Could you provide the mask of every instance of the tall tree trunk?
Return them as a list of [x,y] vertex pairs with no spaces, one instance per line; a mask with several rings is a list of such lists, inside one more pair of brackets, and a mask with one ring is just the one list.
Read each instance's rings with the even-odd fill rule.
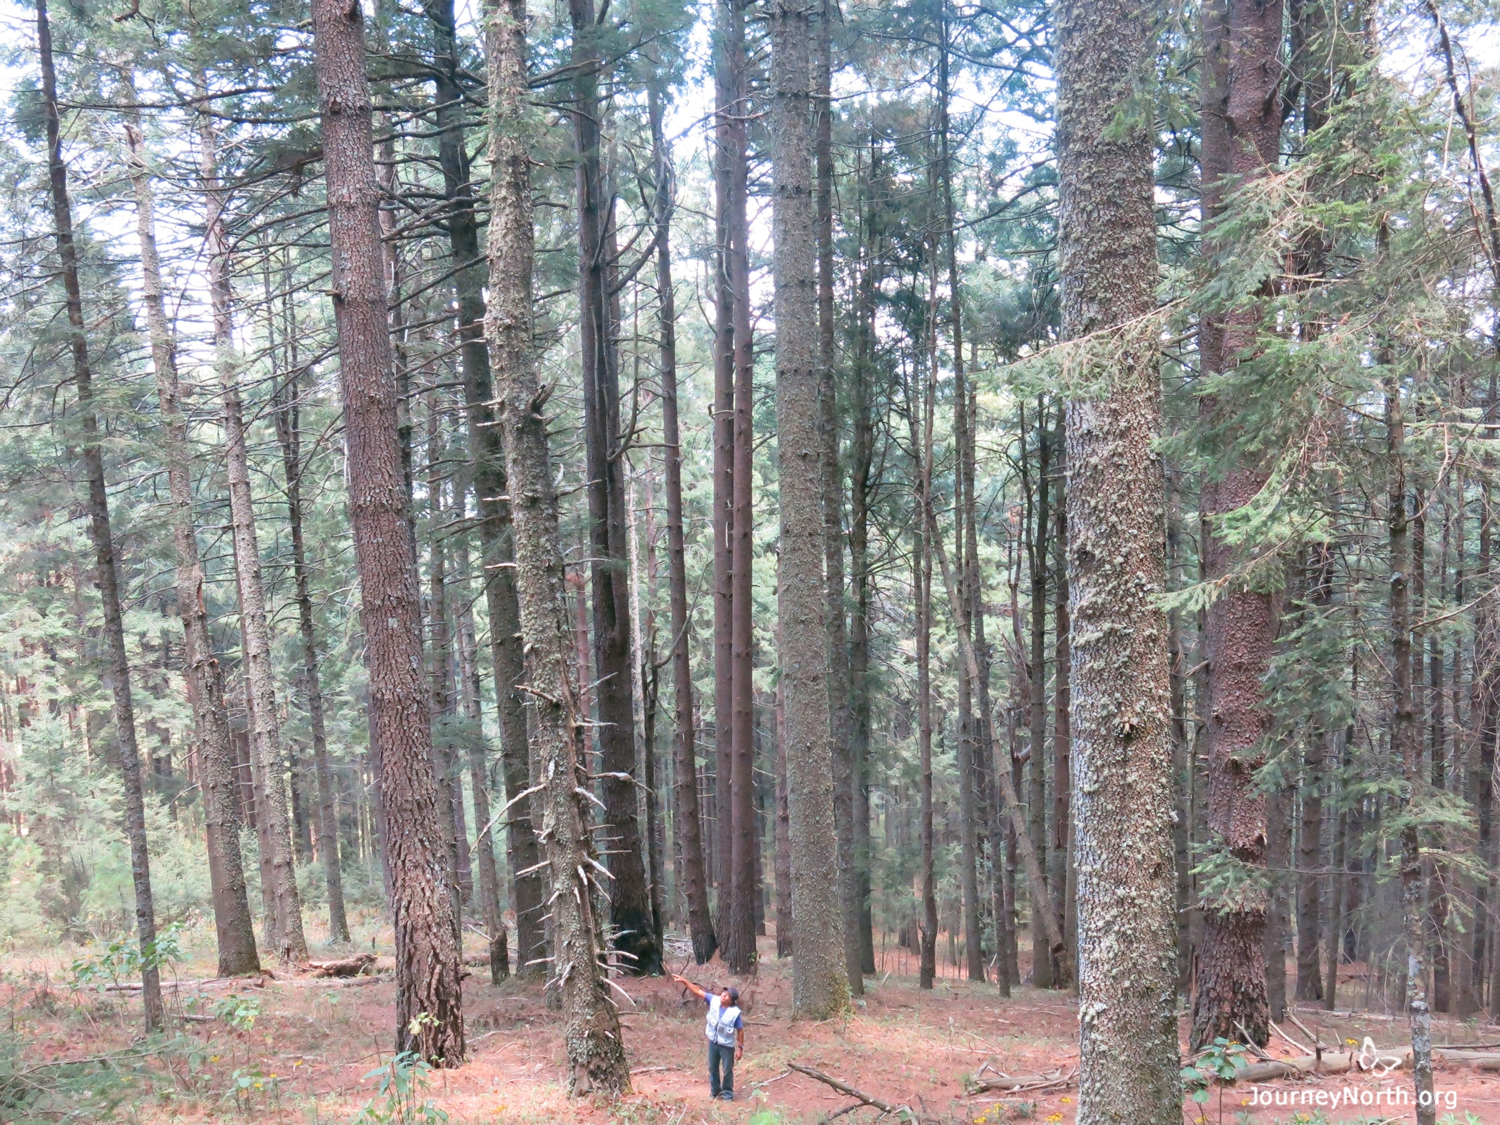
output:
[[1176,1011],[1176,935],[1172,823],[1175,804],[1166,617],[1160,603],[1165,587],[1165,482],[1156,442],[1162,424],[1154,292],[1157,279],[1151,119],[1134,105],[1137,83],[1150,64],[1149,21],[1135,0],[1062,0],[1057,19],[1059,182],[1059,250],[1063,336],[1073,340],[1108,333],[1115,338],[1109,368],[1091,373],[1085,386],[1106,386],[1102,397],[1080,397],[1066,405],[1068,576],[1071,587],[1071,759],[1077,874],[1080,1026],[1079,1121],[1177,1125],[1182,1119]]
[[1284,1021],[1286,1013],[1286,948],[1287,924],[1286,882],[1290,860],[1289,848],[1291,827],[1286,809],[1288,792],[1283,786],[1266,793],[1268,842],[1267,865],[1271,880],[1268,893],[1264,951],[1268,1008],[1271,1020]]
[[728,904],[721,902],[720,923],[721,954],[733,973],[749,973],[755,960],[755,909],[758,892],[756,833],[754,803],[753,620],[753,340],[751,326],[748,203],[748,95],[751,88],[744,37],[744,4],[737,2],[729,27],[728,49],[735,103],[730,119],[730,173],[728,187],[727,260],[733,312],[733,453],[730,532],[731,626],[730,782],[719,812],[730,824]]
[[[1324,881],[1320,875],[1323,801],[1329,732],[1321,728],[1308,734],[1304,747],[1300,829],[1298,834],[1296,908],[1297,940],[1297,969],[1296,998],[1300,1001],[1312,1001],[1324,998],[1320,960],[1320,891]],[[1332,594],[1332,552],[1327,542],[1314,546],[1307,596],[1310,612],[1321,616],[1328,611]],[[1336,972],[1336,962],[1329,965],[1330,977]],[[1330,925],[1337,924],[1330,915]]]
[[443,865],[427,688],[422,674],[423,656],[416,563],[407,529],[407,496],[402,474],[378,214],[380,190],[376,182],[362,11],[330,0],[314,0],[313,25],[333,262],[332,278],[348,456],[350,504],[370,673],[370,695],[380,754],[380,797],[391,880],[396,946],[396,1049],[414,1051],[435,1065],[456,1066],[464,1061],[465,1045],[460,983],[461,959],[451,926],[446,889],[435,875]]
[[489,66],[490,163],[494,170],[489,231],[490,302],[486,317],[509,482],[521,630],[525,643],[538,793],[533,798],[534,814],[542,819],[545,857],[552,887],[553,975],[564,1016],[570,1087],[575,1094],[625,1092],[631,1086],[618,1017],[601,962],[605,951],[595,907],[601,866],[595,858],[589,831],[582,757],[586,716],[574,676],[557,508],[542,408],[547,395],[538,382],[533,351],[533,304],[534,234],[531,195],[524,0],[486,4],[486,50]]
[[[732,633],[733,611],[732,549],[733,501],[735,353],[735,291],[731,278],[731,215],[737,198],[743,198],[745,132],[735,119],[743,116],[739,88],[743,51],[739,0],[718,0],[715,42],[715,306],[713,428],[713,505],[715,785],[712,850],[715,858],[709,874],[718,889],[718,937],[728,941],[731,894],[730,860],[732,837],[731,790],[732,764],[733,656]],[[738,196],[731,186],[737,179],[741,184]]]
[[1352,737],[1344,739],[1342,768],[1336,768],[1330,783],[1330,797],[1337,793],[1339,810],[1335,825],[1332,847],[1328,921],[1325,939],[1327,974],[1322,998],[1324,1009],[1331,1011],[1336,1010],[1338,975],[1343,946],[1348,824],[1347,794],[1341,791],[1352,751]]
[[873,219],[867,220],[864,213],[871,210],[862,199],[860,220],[865,234],[858,284],[856,336],[851,388],[853,419],[850,483],[850,582],[852,603],[849,656],[851,821],[862,973],[875,973],[871,896],[870,809],[868,775],[872,727],[872,706],[870,676],[870,622],[873,596],[869,552],[869,521],[874,482],[874,423],[870,401],[875,339],[875,271],[879,252]]
[[1398,376],[1391,374],[1386,394],[1389,547],[1390,553],[1390,621],[1392,636],[1392,751],[1403,769],[1403,814],[1400,832],[1400,883],[1407,957],[1405,995],[1413,1055],[1413,1077],[1417,1125],[1433,1125],[1436,1119],[1433,1091],[1431,1017],[1427,999],[1427,949],[1425,887],[1416,808],[1423,788],[1420,736],[1413,705],[1410,597],[1407,576],[1412,560],[1406,497],[1405,428]]
[[329,938],[335,942],[348,942],[350,937],[342,888],[342,877],[332,773],[328,755],[324,706],[320,683],[314,614],[303,527],[301,485],[303,467],[300,431],[299,381],[294,366],[277,400],[274,419],[283,459],[295,589],[303,663],[302,680],[309,714],[318,796],[317,823],[318,850],[323,863],[329,912]]
[[612,832],[609,853],[610,916],[617,948],[630,971],[652,975],[661,971],[661,944],[652,924],[636,793],[636,753],[626,532],[621,430],[616,316],[614,310],[613,203],[602,168],[599,33],[593,0],[568,0],[573,34],[573,112],[578,206],[580,321],[590,535],[593,638],[605,818]]
[[1049,884],[1060,912],[1059,920],[1068,948],[1076,954],[1076,875],[1074,829],[1071,816],[1071,661],[1067,561],[1068,531],[1065,478],[1065,417],[1060,417],[1058,440],[1058,491],[1053,548],[1054,584],[1054,666],[1052,834],[1049,856],[1050,861]]
[[773,874],[777,908],[776,917],[776,942],[778,959],[792,956],[794,952],[791,869],[789,833],[789,803],[787,785],[787,770],[784,701],[784,692],[778,678],[774,706],[774,727],[776,739],[775,762],[776,775]]
[[427,394],[427,431],[426,435],[428,531],[428,651],[433,731],[433,762],[440,827],[446,853],[447,877],[455,941],[462,947],[463,872],[467,865],[464,852],[467,841],[462,821],[462,790],[459,784],[453,732],[456,715],[456,686],[452,672],[452,634],[447,607],[447,548],[441,527],[443,516],[443,445],[438,398],[434,393]]
[[66,167],[63,157],[50,21],[46,0],[37,0],[37,32],[48,155],[49,181],[59,268],[63,284],[85,473],[88,481],[88,509],[95,560],[95,580],[102,602],[107,675],[125,799],[125,828],[130,847],[138,942],[142,964],[142,991],[146,1033],[162,1030],[164,1014],[155,944],[156,934],[140,766],[116,556],[112,537],[104,463],[83,308]]
[[166,314],[154,223],[154,196],[147,168],[133,76],[125,71],[125,92],[130,106],[126,130],[142,267],[143,297],[160,411],[166,436],[166,456],[174,545],[177,558],[176,605],[184,627],[184,665],[193,715],[215,925],[219,977],[258,973],[260,969],[247,893],[240,842],[240,820],[233,773],[233,750],[221,667],[213,652],[203,591],[204,578],[195,531],[192,494],[192,458],[177,365],[175,336]]
[[772,40],[770,130],[772,141],[773,215],[780,541],[779,618],[783,632],[779,659],[784,693],[793,902],[796,930],[792,1007],[797,1018],[824,1019],[849,1010],[849,983],[843,963],[839,903],[836,885],[830,894],[826,874],[836,870],[836,843],[827,830],[833,819],[827,673],[826,586],[824,580],[818,396],[819,392],[813,180],[813,142],[809,47],[813,0],[773,0],[769,8]]
[[688,908],[689,926],[696,963],[704,965],[718,948],[709,905],[699,805],[685,551],[682,475],[682,448],[679,428],[675,332],[675,305],[670,248],[670,231],[674,200],[674,173],[663,131],[664,91],[654,82],[648,90],[656,184],[655,206],[659,337],[665,458],[670,617],[675,709],[674,765],[676,800],[675,825],[682,868],[679,877]]
[[249,454],[238,381],[239,360],[233,344],[229,251],[225,221],[226,196],[216,169],[217,136],[211,120],[204,115],[199,122],[200,174],[205,195],[205,235],[216,366],[224,396],[225,460],[230,506],[233,551],[244,641],[251,747],[261,778],[258,804],[268,845],[275,922],[267,927],[276,956],[284,965],[304,962],[308,957],[292,845],[292,831],[284,775],[286,771],[271,659],[271,644],[249,473]]
[[[1018,768],[1013,743],[1003,743],[996,738],[995,743],[1002,759],[997,763],[996,776],[1004,806],[1014,836],[1010,850],[1015,853],[1024,868],[1034,907],[1034,915],[1051,956],[1048,961],[1058,968],[1057,984],[1066,987],[1073,979],[1072,960],[1057,922],[1058,916],[1038,857],[1027,832],[1026,818],[1018,794]],[[942,537],[931,533],[926,543],[936,554],[950,608],[956,614],[958,595],[955,575],[950,567]],[[961,631],[957,631],[960,653],[972,680],[985,684],[974,643]],[[929,528],[935,530],[935,518],[929,508]],[[1013,612],[1018,616],[1013,590]]]
[[[1267,834],[1265,801],[1254,776],[1265,758],[1259,747],[1269,722],[1262,688],[1276,632],[1276,611],[1270,592],[1237,582],[1220,595],[1207,610],[1209,702],[1208,815],[1212,843],[1249,868],[1264,867]],[[1282,70],[1278,59],[1283,27],[1282,0],[1226,0],[1205,13],[1205,120],[1215,120],[1204,139],[1204,213],[1211,218],[1221,210],[1226,175],[1243,179],[1263,174],[1277,162],[1282,114],[1278,91]],[[1260,1046],[1269,1039],[1264,960],[1265,900],[1241,896],[1229,903],[1206,903],[1190,1045],[1196,1048],[1218,1037],[1250,1037]],[[1208,581],[1228,578],[1236,564],[1236,551],[1214,534],[1214,519],[1241,508],[1257,494],[1266,476],[1257,464],[1245,462],[1204,483],[1202,505],[1206,518],[1204,553]],[[1233,366],[1253,347],[1259,315],[1247,308],[1223,318],[1206,318],[1200,344],[1205,372],[1221,372]],[[1221,421],[1219,403],[1205,398],[1202,409],[1207,419]]]
[[934,824],[931,692],[931,590],[932,574],[930,537],[936,534],[936,522],[931,499],[936,354],[930,353],[925,385],[919,399],[914,385],[909,394],[908,412],[915,463],[913,477],[916,482],[913,554],[912,601],[915,609],[916,685],[919,757],[918,770],[920,810],[919,833],[920,854],[919,987],[930,991],[935,985],[938,918],[934,863]]
[[[487,939],[487,953],[492,985],[499,985],[511,972],[508,938],[501,905],[501,884],[494,846],[490,772],[481,709],[481,689],[476,636],[470,589],[470,559],[468,537],[460,534],[454,541],[455,587],[458,593],[457,627],[460,671],[460,693],[476,829],[473,850],[477,871],[481,915]],[[451,518],[455,523],[466,518],[465,489],[456,487]],[[529,834],[529,818],[522,807],[507,815],[526,819]],[[535,840],[530,836],[534,854]]]
[[822,0],[816,14],[813,64],[819,333],[819,356],[822,380],[819,422],[823,439],[822,489],[829,660],[829,702],[832,740],[835,826],[838,851],[838,876],[845,966],[852,996],[864,995],[858,885],[855,866],[853,776],[850,749],[851,728],[848,645],[844,588],[843,475],[840,460],[835,352],[832,117],[831,90],[833,4]]
[[[944,243],[949,291],[949,312],[954,376],[955,514],[956,565],[959,569],[959,604],[956,608],[955,627],[971,636],[976,576],[967,565],[971,553],[965,537],[973,533],[974,480],[968,394],[964,368],[961,289],[957,261],[956,213],[953,193],[950,124],[950,22],[945,0],[940,11],[938,90],[938,130],[939,160],[944,212]],[[978,882],[978,846],[975,799],[977,742],[973,709],[973,685],[961,660],[959,672],[959,733],[957,755],[959,772],[961,875],[967,977],[972,980],[985,980]]]
[[[532,784],[526,719],[520,685],[525,677],[519,630],[519,612],[511,554],[511,531],[500,429],[494,415],[489,353],[484,336],[486,270],[480,247],[477,201],[466,144],[465,105],[451,0],[432,0],[425,9],[439,39],[434,78],[438,103],[439,155],[448,205],[446,218],[458,313],[459,357],[463,378],[481,552],[482,580],[489,620],[491,661],[498,709],[502,779],[510,805],[504,815],[517,934],[515,974],[524,977],[544,975],[546,950],[542,883],[536,837],[528,803],[514,799]],[[509,971],[509,950],[502,930],[488,924],[491,979],[502,979]],[[482,740],[474,742],[470,751],[471,780],[477,767],[485,775]],[[476,787],[476,825],[488,833],[491,817],[479,810]],[[493,844],[476,840],[476,847],[493,853]]]
[[[1046,824],[1045,738],[1047,711],[1045,653],[1047,589],[1047,551],[1051,520],[1050,494],[1052,446],[1048,429],[1046,403],[1038,398],[1036,422],[1038,440],[1035,480],[1028,498],[1029,534],[1026,546],[1030,582],[1029,739],[1029,772],[1028,814],[1031,842],[1045,873],[1049,869]],[[1032,929],[1033,983],[1038,988],[1053,988],[1054,972],[1047,949],[1037,938],[1040,930],[1034,922]],[[1061,888],[1048,883],[1055,900]],[[1024,443],[1024,408],[1020,418]]]

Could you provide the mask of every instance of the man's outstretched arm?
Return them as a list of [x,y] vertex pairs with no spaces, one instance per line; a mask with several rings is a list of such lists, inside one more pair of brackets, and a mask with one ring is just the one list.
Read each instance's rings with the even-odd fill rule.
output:
[[700,1000],[706,1000],[708,995],[706,990],[681,976],[675,974],[671,977],[674,981],[684,986]]

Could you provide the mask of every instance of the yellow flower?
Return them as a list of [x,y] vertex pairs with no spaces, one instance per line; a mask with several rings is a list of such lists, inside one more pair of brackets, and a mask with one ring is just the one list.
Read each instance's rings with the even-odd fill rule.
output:
[[1063,1104],[1072,1104],[1072,1099],[1068,1097],[1063,1097],[1061,1100]]
[[1055,1123],[1063,1121],[1063,1114],[1059,1112],[1049,1116],[1044,1120],[1050,1123]]
[[217,1055],[213,1055],[209,1057],[209,1062],[214,1063],[220,1061],[221,1056]]

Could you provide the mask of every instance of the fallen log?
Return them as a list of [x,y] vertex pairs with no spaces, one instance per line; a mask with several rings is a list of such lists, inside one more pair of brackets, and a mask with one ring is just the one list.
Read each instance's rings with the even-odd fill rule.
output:
[[[1360,1051],[1336,1052],[1323,1051],[1320,1061],[1316,1055],[1254,1063],[1238,1069],[1231,1082],[1262,1082],[1285,1078],[1319,1077],[1347,1073],[1354,1070],[1376,1070],[1378,1074],[1398,1069],[1409,1069],[1412,1061],[1411,1048],[1379,1050],[1375,1059],[1363,1058]],[[1434,1062],[1464,1066],[1483,1071],[1500,1071],[1500,1053],[1446,1048],[1432,1050]]]
[[313,961],[309,962],[313,977],[326,978],[346,978],[364,975],[367,969],[377,961],[377,955],[370,952],[362,952],[349,957],[328,961]]
[[789,1068],[823,1083],[846,1096],[857,1099],[860,1103],[878,1109],[884,1114],[895,1115],[904,1120],[915,1122],[921,1121],[908,1106],[897,1106],[863,1092],[833,1077],[815,1069],[795,1062],[787,1062]]

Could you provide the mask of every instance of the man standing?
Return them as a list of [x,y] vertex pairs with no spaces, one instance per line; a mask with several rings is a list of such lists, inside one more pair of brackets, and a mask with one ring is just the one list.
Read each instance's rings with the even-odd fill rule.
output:
[[673,980],[684,986],[707,1005],[707,1016],[705,1030],[708,1043],[708,1061],[711,1098],[733,1101],[733,1080],[734,1062],[744,1054],[744,1025],[737,988],[727,987],[717,994],[713,994],[680,976],[674,975]]

